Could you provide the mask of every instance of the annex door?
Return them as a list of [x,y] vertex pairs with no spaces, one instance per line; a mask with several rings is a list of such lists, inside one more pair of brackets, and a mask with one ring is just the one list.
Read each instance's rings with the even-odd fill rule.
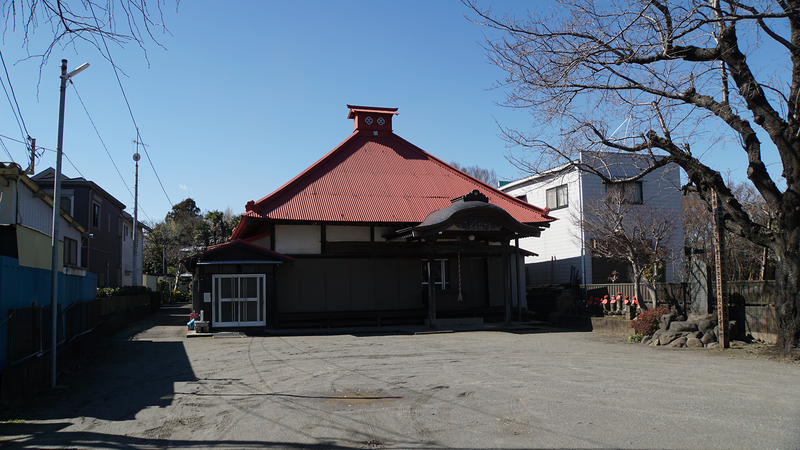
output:
[[265,287],[265,275],[213,275],[213,325],[222,327],[229,326],[266,326],[265,307],[266,302]]

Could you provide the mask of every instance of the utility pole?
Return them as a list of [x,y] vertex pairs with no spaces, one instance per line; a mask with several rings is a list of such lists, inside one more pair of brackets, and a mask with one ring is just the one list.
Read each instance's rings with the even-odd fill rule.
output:
[[36,139],[29,136],[27,137],[30,142],[31,142],[30,149],[31,152],[29,168],[24,172],[29,175],[34,173],[35,159],[36,143]]
[[[132,286],[140,286],[142,282],[142,277],[141,268],[137,261],[137,255],[139,242],[138,237],[138,163],[140,159],[140,155],[137,150],[133,155],[133,159],[135,162],[135,187],[134,200],[133,233],[133,275]],[[140,145],[144,146],[146,145],[136,140],[132,140],[137,147]]]
[[67,60],[62,58],[60,82],[60,97],[57,142],[57,154],[54,183],[53,198],[53,213],[51,249],[51,347],[51,387],[56,387],[57,369],[57,358],[56,351],[58,339],[57,332],[58,317],[57,304],[58,297],[59,241],[59,228],[61,216],[60,211],[61,171],[62,161],[66,84],[71,78],[87,68],[90,64],[84,63],[72,72],[67,73]]

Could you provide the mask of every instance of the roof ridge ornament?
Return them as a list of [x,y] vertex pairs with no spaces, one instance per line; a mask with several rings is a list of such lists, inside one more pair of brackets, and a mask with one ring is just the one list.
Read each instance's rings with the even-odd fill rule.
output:
[[482,194],[479,190],[475,189],[469,193],[460,197],[454,198],[456,199],[451,199],[451,205],[453,204],[473,201],[477,201],[487,203],[489,203],[487,195]]
[[373,135],[377,135],[378,130],[392,132],[392,116],[397,114],[397,108],[376,107],[362,106],[346,105],[349,110],[348,119],[355,119],[354,124],[354,131],[371,131]]

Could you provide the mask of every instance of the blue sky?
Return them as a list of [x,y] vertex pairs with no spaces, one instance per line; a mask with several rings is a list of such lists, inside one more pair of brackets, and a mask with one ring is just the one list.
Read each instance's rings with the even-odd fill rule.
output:
[[[397,107],[399,114],[394,120],[394,132],[442,160],[494,169],[502,180],[523,177],[505,158],[508,149],[498,135],[498,123],[523,129],[533,120],[527,113],[499,107],[504,91],[490,89],[504,74],[486,61],[483,29],[465,19],[466,8],[459,1],[237,2],[221,7],[219,2],[201,1],[181,2],[176,12],[173,0],[165,0],[164,21],[170,34],[155,34],[162,47],[146,41],[146,55],[138,45],[111,46],[111,56],[123,72],[121,81],[146,149],[139,166],[140,220],[162,220],[173,204],[191,196],[203,211],[232,209],[234,213],[243,213],[245,203],[269,194],[344,140],[353,131],[345,104]],[[2,41],[3,56],[28,132],[43,148],[56,149],[60,60],[67,58],[69,71],[88,61],[92,67],[74,77],[67,91],[63,173],[70,177],[82,176],[97,183],[133,210],[135,128],[112,67],[95,48],[83,43],[55,49],[39,76],[39,60],[27,59],[20,31],[7,30]],[[0,107],[0,134],[6,149],[17,163],[28,165],[22,138],[7,100]],[[514,10],[522,14],[531,2],[492,1],[496,11]],[[31,43],[30,54],[39,52],[49,30],[42,26]],[[46,152],[37,163],[37,172],[55,165],[55,152]],[[747,160],[728,160],[728,167],[741,173]],[[0,148],[0,161],[10,157]]]

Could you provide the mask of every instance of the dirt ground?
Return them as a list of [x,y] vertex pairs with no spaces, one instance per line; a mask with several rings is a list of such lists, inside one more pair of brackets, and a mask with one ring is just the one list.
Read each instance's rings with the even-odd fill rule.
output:
[[770,357],[757,344],[731,350],[667,349],[628,343],[622,336],[551,329],[541,323],[532,327],[417,335],[396,333],[374,334],[357,332],[316,336],[277,336],[218,333],[213,337],[186,338],[187,305],[164,307],[159,315],[142,320],[133,327],[103,341],[93,356],[61,378],[62,388],[45,391],[17,410],[4,412],[0,430],[0,448],[141,449],[170,448],[235,449],[298,448],[322,449],[383,448],[703,448],[800,448],[800,363]]

